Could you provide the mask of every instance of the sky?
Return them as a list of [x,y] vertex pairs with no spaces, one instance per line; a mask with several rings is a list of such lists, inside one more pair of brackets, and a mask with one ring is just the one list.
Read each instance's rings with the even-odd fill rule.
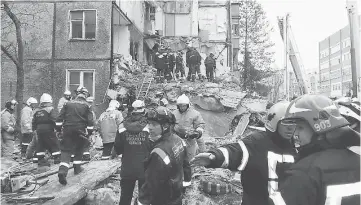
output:
[[[348,24],[348,20],[346,6],[346,0],[256,0],[261,3],[271,24],[275,31],[271,34],[271,38],[275,44],[275,63],[279,68],[283,68],[283,57],[284,53],[283,48],[283,42],[281,38],[277,22],[277,16],[285,16],[286,12],[290,14],[289,22],[300,54],[303,62],[304,67],[306,70],[311,69],[318,69],[318,55],[318,43],[344,27]],[[361,3],[358,1],[358,12],[360,15],[361,7]]]

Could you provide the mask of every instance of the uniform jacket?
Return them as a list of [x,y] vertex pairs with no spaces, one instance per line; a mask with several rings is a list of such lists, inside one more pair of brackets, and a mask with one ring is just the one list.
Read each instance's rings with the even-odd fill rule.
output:
[[208,58],[207,56],[204,62],[205,66],[208,67],[215,67],[216,66],[216,62],[215,59],[211,58],[213,57],[208,56]]
[[101,137],[102,137],[103,143],[110,143],[114,142],[116,137],[116,133],[118,132],[119,127],[123,122],[123,116],[121,112],[122,111],[117,110],[107,109],[106,111],[101,114],[98,121],[98,125]]
[[88,126],[90,127],[94,125],[93,122],[93,114],[90,107],[86,101],[82,98],[77,98],[73,100],[66,103],[60,113],[57,119],[57,122],[63,122],[63,126],[72,126],[74,125],[87,127]]
[[32,129],[37,131],[39,134],[39,132],[43,132],[54,131],[55,127],[56,117],[56,112],[54,108],[50,103],[45,103],[47,104],[42,104],[40,107],[35,109],[34,111],[34,115],[32,121]]
[[59,102],[57,107],[59,114],[62,108],[63,108],[64,104],[65,104],[70,100],[68,100],[64,97],[62,97],[59,101]]
[[33,132],[32,127],[33,110],[30,106],[26,106],[22,109],[21,114],[21,133],[29,133]]
[[[305,150],[307,154],[302,153],[303,157],[288,169],[285,174],[286,179],[280,184],[279,191],[274,193],[270,197],[270,204],[303,205],[303,204],[312,205],[334,204],[347,205],[356,205],[360,204],[360,156],[344,147],[343,148],[336,144],[331,144],[325,138],[316,142],[315,146],[310,147]],[[350,131],[347,135],[356,135],[360,137],[359,133]]]
[[145,163],[145,182],[140,191],[139,192],[139,202],[148,205],[150,204],[155,205],[164,205],[181,204],[182,199],[183,179],[183,164],[188,163],[186,160],[186,145],[184,141],[176,135],[170,132],[165,134],[156,142],[149,157]]
[[171,54],[168,54],[169,64],[170,68],[174,68],[175,62],[176,64],[176,59],[173,53],[169,53]]
[[[178,109],[173,112],[175,116],[176,120],[176,124],[174,128],[175,132],[181,136],[184,131],[183,130],[190,132],[189,131],[201,130],[202,134],[204,131],[205,123],[201,115],[198,111],[191,107],[189,107],[185,112],[181,113],[180,113]],[[195,141],[195,139],[187,139],[187,141]]]
[[150,150],[149,131],[147,127],[147,121],[144,115],[131,115],[125,120],[123,124],[124,128],[119,129],[116,135],[115,143],[114,144],[114,148],[117,154],[122,154],[121,178],[144,179],[144,160],[148,157]]
[[183,59],[182,55],[179,55],[179,53],[176,57],[176,64],[178,68],[180,66],[183,67]]
[[5,141],[7,139],[14,140],[14,135],[16,120],[15,116],[11,110],[5,109],[1,114],[1,131],[2,137]]
[[235,143],[229,144],[222,146],[219,148],[208,151],[217,157],[209,167],[212,168],[219,168],[217,167],[227,168],[234,171],[242,171],[241,180],[243,188],[243,192],[242,205],[264,205],[268,203],[268,195],[278,189],[278,183],[282,178],[284,170],[294,162],[294,153],[293,149],[289,144],[288,148],[276,135],[271,136],[271,132],[256,132]]
[[201,59],[202,59],[199,53],[196,49],[192,49],[192,50],[187,51],[186,56],[186,61],[187,65],[194,64],[199,64],[201,63]]

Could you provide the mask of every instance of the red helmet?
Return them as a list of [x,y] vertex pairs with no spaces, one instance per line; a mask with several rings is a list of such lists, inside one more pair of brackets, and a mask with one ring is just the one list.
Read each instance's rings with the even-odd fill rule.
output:
[[334,129],[348,125],[349,123],[340,113],[339,109],[336,105],[332,100],[325,96],[319,95],[313,95],[308,94],[301,96],[292,101],[287,110],[283,121],[286,120],[298,120],[296,119],[304,120],[310,125],[315,133],[320,134],[324,133],[329,132]]

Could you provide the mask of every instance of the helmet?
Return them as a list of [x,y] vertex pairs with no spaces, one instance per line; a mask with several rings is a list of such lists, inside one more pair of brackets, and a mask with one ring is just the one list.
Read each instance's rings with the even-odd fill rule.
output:
[[284,119],[298,119],[305,120],[310,126],[317,135],[322,134],[330,131],[337,128],[345,126],[349,124],[347,120],[341,115],[339,110],[335,103],[332,100],[325,96],[319,95],[313,95],[308,94],[301,96],[292,101],[286,112]]
[[276,132],[278,123],[284,118],[285,114],[287,109],[290,104],[290,102],[286,101],[282,101],[275,104],[269,109],[267,113],[267,117],[265,121],[265,128],[270,131],[272,132]]
[[184,94],[181,95],[181,97],[180,95],[176,101],[177,105],[182,104],[188,104],[189,106],[190,102],[190,101],[188,97]]
[[160,97],[163,96],[163,92],[161,91],[157,91],[155,95],[156,97]]
[[109,104],[108,108],[114,109],[118,109],[120,107],[120,103],[116,100],[111,100]]
[[145,111],[145,105],[144,101],[140,100],[136,100],[132,103],[132,107],[134,108],[134,111],[132,112],[137,113],[141,113]]
[[89,97],[85,99],[87,100],[86,101],[89,103],[93,103],[94,101],[94,97]]
[[17,101],[13,99],[13,100],[6,102],[5,107],[5,108],[9,109],[13,109],[11,107],[12,105],[16,105],[19,103]]
[[157,107],[157,108],[149,110],[146,115],[148,120],[151,121],[155,121],[162,125],[163,124],[167,123],[170,124],[175,124],[176,120],[174,115],[173,115],[171,111],[164,107]]
[[64,93],[64,95],[71,95],[71,92],[68,90],[67,89]]
[[169,104],[167,99],[163,98],[164,99],[161,99],[159,104],[162,106],[167,106]]
[[26,103],[29,107],[31,104],[37,104],[38,102],[35,98],[31,97],[26,101]]
[[40,103],[52,103],[53,102],[52,98],[49,94],[45,93],[44,92],[40,99]]
[[77,95],[81,94],[85,94],[83,95],[88,96],[89,95],[89,91],[87,90],[88,89],[83,86],[79,86],[76,91]]

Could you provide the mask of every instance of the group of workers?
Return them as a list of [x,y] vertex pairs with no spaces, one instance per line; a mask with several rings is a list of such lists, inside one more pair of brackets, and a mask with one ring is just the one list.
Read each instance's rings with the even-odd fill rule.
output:
[[[184,80],[186,75],[185,74],[184,64],[183,57],[184,54],[182,50],[176,52],[172,52],[170,48],[162,46],[158,49],[156,49],[154,57],[154,67],[157,69],[156,82],[161,83],[165,80],[169,81],[173,79],[178,80]],[[199,52],[193,47],[188,47],[185,55],[186,59],[186,65],[189,69],[186,79],[189,81],[195,82],[197,74],[199,80],[203,81],[203,77],[200,71],[200,67],[202,58]],[[206,69],[206,77],[209,82],[213,82],[214,78],[214,73],[216,66],[216,61],[212,52],[207,57],[204,62]]]
[[[341,113],[337,103],[326,97],[319,95],[303,95],[291,101],[281,101],[269,107],[264,123],[265,131],[254,132],[236,143],[228,144],[206,151],[203,139],[205,124],[200,113],[193,108],[187,95],[183,94],[177,98],[177,109],[173,112],[167,108],[167,101],[160,94],[156,104],[147,107],[143,101],[135,100],[132,104],[133,110],[127,117],[123,118],[118,100],[110,101],[108,109],[100,115],[96,128],[102,137],[104,145],[102,159],[108,159],[122,154],[120,204],[131,204],[135,184],[138,180],[139,193],[136,204],[169,205],[182,204],[184,188],[191,185],[192,173],[191,165],[209,168],[223,168],[241,172],[241,181],[243,188],[242,204],[307,205],[330,204],[354,205],[360,203],[360,156],[349,149],[350,146],[360,146],[360,134]],[[80,165],[89,142],[88,137],[94,130],[94,114],[90,105],[86,100],[89,94],[85,87],[78,87],[76,98],[65,102],[58,116],[54,115],[51,96],[47,94],[42,95],[39,108],[35,108],[36,99],[29,98],[25,112],[33,111],[32,120],[22,120],[25,134],[36,130],[39,141],[36,154],[39,166],[46,162],[44,158],[45,150],[50,151],[56,162],[60,163],[58,175],[60,184],[67,185],[66,178],[73,154],[74,174],[79,174],[83,169]],[[12,115],[17,101],[6,102],[6,110],[2,112],[2,133],[3,143],[14,131],[15,119]],[[63,136],[59,145],[54,130],[62,130]],[[24,147],[30,140],[29,135],[24,135],[22,143]],[[358,106],[358,117],[360,111]]]

